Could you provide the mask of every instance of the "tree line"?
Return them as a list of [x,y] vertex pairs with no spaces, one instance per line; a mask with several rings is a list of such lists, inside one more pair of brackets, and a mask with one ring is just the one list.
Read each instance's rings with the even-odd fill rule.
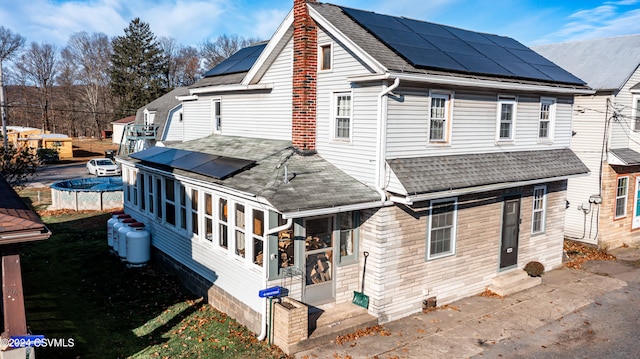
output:
[[66,46],[60,50],[54,45],[46,42],[25,44],[27,39],[0,25],[0,89],[4,87],[4,110],[9,125],[33,127],[74,137],[87,136],[99,137],[102,130],[110,129],[110,122],[135,114],[139,108],[177,87],[188,86],[200,79],[204,73],[240,49],[260,40],[253,38],[245,38],[234,35],[221,35],[214,39],[207,39],[198,46],[184,46],[171,37],[156,37],[147,23],[135,18],[130,22],[123,35],[110,38],[104,33],[77,32],[70,36]]

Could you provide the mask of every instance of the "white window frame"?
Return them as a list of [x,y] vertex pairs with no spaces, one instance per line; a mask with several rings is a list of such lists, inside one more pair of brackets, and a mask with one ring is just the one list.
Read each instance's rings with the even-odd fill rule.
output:
[[[617,178],[616,193],[614,207],[614,219],[618,219],[626,217],[628,196],[629,182],[629,176],[621,176]],[[618,201],[621,200],[624,202],[623,210],[623,214],[618,214]],[[620,195],[619,193],[620,189],[621,180],[625,181],[624,189],[624,193]]]
[[176,184],[177,188],[176,211],[176,228],[182,232],[186,232],[188,228],[188,215],[189,211],[187,210],[189,202],[188,189],[181,181]]
[[633,95],[632,100],[633,101],[632,106],[632,115],[633,127],[634,131],[636,131],[640,132],[640,95]]
[[[221,110],[222,106],[220,97],[216,97],[211,99],[211,114],[212,134],[220,134],[222,131],[222,125],[221,120],[222,122]],[[216,108],[216,104],[218,104],[218,111]]]
[[[427,227],[427,237],[426,246],[427,260],[436,259],[455,255],[456,251],[457,222],[458,202],[458,197],[450,197],[452,198],[447,198],[432,200],[429,207],[429,211]],[[433,210],[434,206],[444,203],[453,203],[453,208],[450,243],[450,250],[446,252],[434,254],[431,253],[431,243],[433,215]]]
[[[334,48],[333,43],[329,42],[330,43],[323,43],[318,45],[318,72],[330,72],[333,70],[334,58]],[[323,68],[324,62],[324,50],[328,48],[329,52],[329,65],[327,68]]]
[[[252,209],[243,203],[235,202],[233,204],[233,222],[234,226],[233,231],[233,251],[237,257],[246,260],[247,256],[247,253],[249,249],[247,243],[247,209]],[[239,236],[243,237],[242,238],[243,253],[240,253],[239,245]],[[242,219],[238,215],[240,206],[242,209]]]
[[155,181],[154,176],[151,174],[146,174],[145,179],[147,186],[147,203],[146,201],[147,207],[147,213],[155,215],[156,211],[155,198],[155,189],[154,191]]
[[[353,134],[353,93],[350,91],[346,91],[344,92],[334,92],[332,96],[332,107],[331,136],[332,140],[340,142],[351,142]],[[350,101],[349,116],[338,116],[338,98],[348,96]],[[347,118],[349,122],[349,137],[338,137],[338,118]]]
[[[532,197],[532,213],[531,234],[538,234],[546,232],[546,217],[547,195],[547,185],[534,186]],[[539,214],[540,218],[540,228],[536,229],[535,226],[536,218],[536,214]]]
[[[547,97],[541,97],[540,102],[539,115],[538,130],[537,128],[538,136],[538,140],[541,142],[553,142],[554,137],[555,123],[557,102],[557,98]],[[540,136],[541,126],[543,122],[548,122],[547,132],[547,136],[545,137]],[[548,119],[542,119],[543,109],[543,105],[549,105],[548,114]]]
[[[428,125],[428,141],[431,143],[449,143],[451,135],[452,104],[453,98],[453,92],[436,91],[432,91],[429,96]],[[439,139],[431,139],[432,131],[432,123],[433,99],[437,99],[445,99],[444,112],[443,138]]]
[[[216,235],[217,230],[216,225],[215,216],[216,218],[216,204],[217,206],[216,198],[212,193],[207,191],[203,191],[202,201],[203,205],[202,217],[203,227],[203,234],[202,238],[212,243],[217,236]],[[207,223],[210,223],[212,232],[208,233],[207,228]],[[211,199],[210,200],[209,204],[207,202],[207,198]],[[210,214],[207,213],[207,210],[210,210]],[[210,205],[210,208],[206,208]]]
[[[164,194],[163,203],[163,207],[164,205],[163,211],[164,223],[173,227],[177,227],[178,219],[176,197],[177,199],[176,185],[178,181],[172,178],[163,177]],[[167,209],[171,206],[173,206],[173,224],[168,222]],[[167,189],[171,188],[172,186],[173,192],[173,200],[170,200],[167,195],[168,194]],[[172,182],[173,184],[171,187],[168,182]]]
[[[515,139],[517,112],[517,106],[518,100],[517,96],[507,95],[499,95],[497,101],[496,133],[496,142],[503,143],[513,143]],[[502,118],[502,105],[511,105],[513,110],[512,111],[512,115],[510,129],[510,137],[501,137],[501,125],[503,121]]]
[[[265,210],[253,207],[254,208],[245,206],[245,208],[249,208],[251,210],[250,223],[251,224],[250,229],[251,235],[250,250],[247,246],[246,257],[251,263],[255,267],[260,268],[264,268],[268,258],[266,256],[267,243],[266,236],[269,216],[269,212]],[[257,255],[255,249],[254,241],[258,240],[262,242],[262,253],[263,257],[262,261],[262,265],[259,265],[254,262],[254,259]],[[256,233],[255,222],[255,213],[262,213],[262,224],[261,233]]]
[[[188,232],[191,233],[192,239],[196,239],[202,238],[203,229],[200,213],[204,213],[203,209],[204,203],[202,192],[200,188],[187,187],[188,198],[188,207],[189,215],[187,216],[189,221],[187,227]],[[195,207],[193,202],[194,195],[194,190],[196,195]],[[196,221],[194,222],[194,216]]]
[[[224,197],[216,196],[214,204],[214,229],[216,236],[217,240],[216,247],[226,252],[232,250],[233,244],[235,237],[230,235],[230,233],[234,234],[236,233],[230,230],[231,226],[232,228],[233,212],[229,210],[233,207],[233,203],[228,197]],[[226,201],[227,215],[225,221],[221,217],[221,207],[220,205],[222,200]],[[227,245],[226,247],[222,246],[222,233],[220,230],[222,226],[225,226]]]

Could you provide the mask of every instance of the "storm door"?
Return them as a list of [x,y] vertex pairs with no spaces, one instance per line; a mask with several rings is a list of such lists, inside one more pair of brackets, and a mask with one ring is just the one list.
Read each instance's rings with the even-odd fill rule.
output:
[[640,228],[640,175],[637,175],[635,179],[635,197],[634,208],[632,224],[632,229],[635,229]]
[[521,198],[519,197],[510,197],[505,199],[503,209],[502,232],[500,263],[500,267],[501,269],[517,265],[518,245],[520,218],[520,206]]
[[305,281],[304,300],[306,303],[315,305],[330,302],[334,299],[334,266],[335,268],[334,258],[333,217],[324,217],[322,218],[309,219],[305,221],[306,238],[305,243]]

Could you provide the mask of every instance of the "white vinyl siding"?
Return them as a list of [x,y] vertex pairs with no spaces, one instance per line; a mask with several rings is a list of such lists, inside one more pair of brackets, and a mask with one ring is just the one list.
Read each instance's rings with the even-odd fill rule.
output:
[[211,126],[211,103],[209,98],[205,100],[189,101],[183,102],[183,135],[184,133],[183,141],[187,141],[204,137],[210,135],[212,131]]
[[[484,152],[488,153],[493,152],[568,148],[571,144],[572,108],[572,97],[558,97],[556,101],[556,114],[553,132],[553,142],[541,142],[538,138],[540,107],[540,95],[518,94],[517,113],[517,129],[514,142],[506,142],[507,147],[496,146],[496,122],[497,92],[473,92],[456,90],[451,102],[451,126],[449,142],[444,146],[430,145],[429,136],[429,112],[430,100],[427,89],[401,88],[393,91],[395,95],[388,98],[387,159],[428,156],[455,155]],[[362,100],[358,94],[358,101]]]
[[160,136],[160,141],[183,141],[184,137],[184,118],[183,114],[182,105],[178,105],[170,111],[167,117],[167,120]]
[[633,98],[632,107],[633,105],[632,112],[632,119],[633,127],[635,131],[640,131],[640,95],[634,95]]
[[[371,73],[360,62],[353,58],[353,54],[345,50],[341,43],[335,41],[319,28],[318,35],[318,44],[333,43],[332,49],[333,61],[331,71],[319,71],[317,77],[317,140],[316,147],[319,154],[324,158],[349,175],[369,185],[374,184],[378,106],[377,94],[383,89],[380,83],[363,86],[349,82],[346,77],[362,75]],[[350,141],[334,140],[333,107],[333,93],[346,92],[351,93],[352,99]]]
[[[233,254],[234,246],[230,245],[228,250],[220,250],[215,239],[211,242],[200,239],[192,233],[190,229],[198,228],[197,223],[192,223],[191,215],[188,221],[189,232],[181,230],[178,226],[167,226],[162,222],[158,222],[154,215],[142,210],[138,207],[126,204],[125,210],[138,220],[144,223],[151,234],[152,245],[167,254],[216,285],[253,309],[260,312],[263,302],[257,295],[258,291],[264,288],[265,267],[255,265],[253,258],[258,255],[253,253],[253,247],[247,246],[246,258],[242,258]],[[174,179],[177,184],[184,185],[186,194],[186,207],[203,225],[204,221],[204,193],[210,193],[214,201],[219,198],[226,198],[232,209],[238,204],[243,206],[248,217],[253,213],[260,213],[256,217],[259,223],[263,222],[268,210],[262,204],[216,192],[213,188],[205,187],[185,177],[178,176]],[[264,228],[261,229],[255,237],[263,238]],[[160,179],[167,178],[161,175],[152,175]],[[247,218],[246,223],[251,223],[253,218]],[[235,230],[237,226],[233,225],[230,229]],[[213,214],[217,218],[216,207]],[[259,253],[266,258],[267,253]],[[235,218],[230,219],[235,225]]]

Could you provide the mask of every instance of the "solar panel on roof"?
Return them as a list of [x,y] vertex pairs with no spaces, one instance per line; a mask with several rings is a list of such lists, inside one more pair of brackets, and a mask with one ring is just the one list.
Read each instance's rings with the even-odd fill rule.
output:
[[241,49],[206,73],[205,73],[204,77],[208,77],[220,75],[229,74],[248,71],[253,65],[266,46],[266,43],[262,44],[256,45]]
[[188,155],[189,151],[180,150],[168,148],[167,151],[162,152],[144,159],[146,161],[166,165],[170,165],[174,161],[178,160],[184,156]]
[[236,173],[253,164],[255,161],[226,157],[220,157],[212,161],[207,162],[190,170],[193,172],[219,179],[224,179]]
[[164,147],[159,147],[155,146],[148,149],[130,154],[129,156],[136,159],[141,160],[145,160],[145,159],[167,151],[171,149]]
[[179,160],[181,161],[176,161],[170,164],[172,167],[190,171],[195,168],[207,162],[212,161],[220,157],[215,155],[198,152],[189,151],[189,155],[184,157]]
[[152,147],[154,148],[134,153],[129,156],[144,161],[200,174],[218,179],[223,179],[233,175],[251,166],[255,161],[198,152],[186,150],[161,147]]
[[[342,11],[367,31],[416,68],[436,69],[477,74],[557,82],[584,85],[583,81],[572,75],[565,70],[547,60],[532,50],[513,39],[499,35],[487,34],[416,20],[377,14],[371,12],[341,7]],[[508,62],[505,66],[502,62]]]

